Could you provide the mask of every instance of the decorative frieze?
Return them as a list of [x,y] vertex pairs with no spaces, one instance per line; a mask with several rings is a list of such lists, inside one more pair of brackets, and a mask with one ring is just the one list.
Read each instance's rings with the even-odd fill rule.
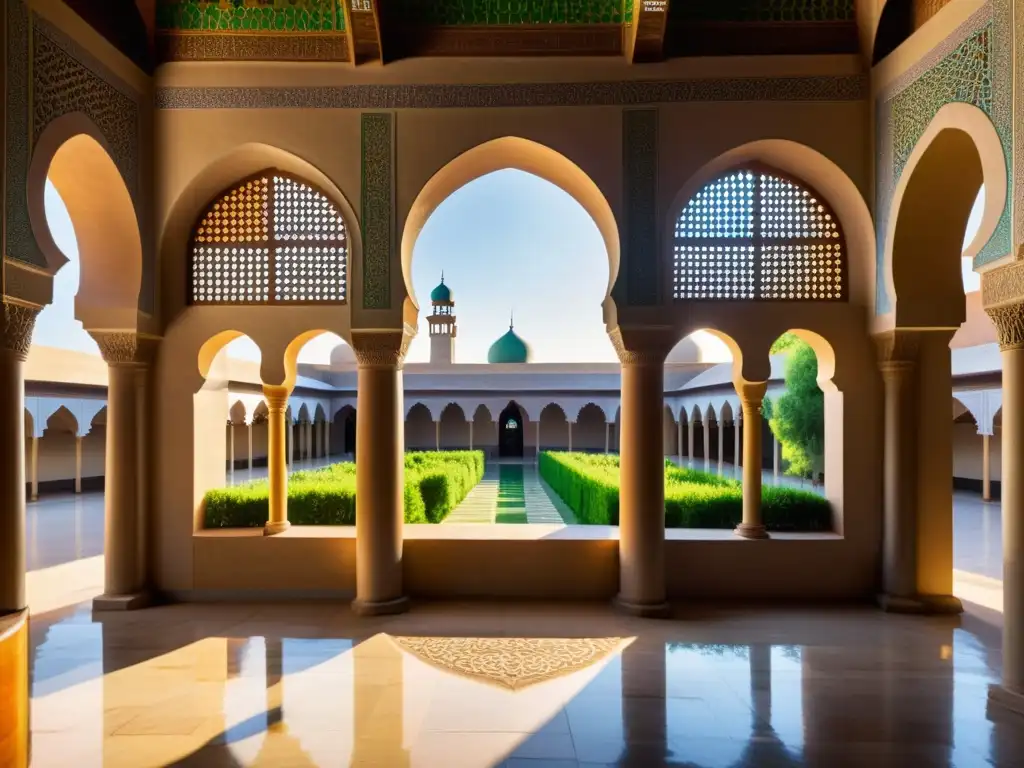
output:
[[95,332],[91,334],[99,347],[101,356],[108,365],[123,365],[137,362],[137,353],[139,348],[138,335],[134,332]]
[[621,365],[663,365],[668,354],[677,341],[676,335],[661,329],[644,330],[640,329],[627,331],[628,340],[624,338],[622,328],[618,327],[609,332],[609,337]]
[[364,109],[544,107],[567,106],[619,106],[690,102],[771,101],[859,101],[868,97],[869,81],[863,74],[837,76],[717,78],[701,78],[665,81],[655,80],[572,83],[365,85],[290,87],[169,87],[157,89],[156,106],[163,109],[279,109],[285,108]]

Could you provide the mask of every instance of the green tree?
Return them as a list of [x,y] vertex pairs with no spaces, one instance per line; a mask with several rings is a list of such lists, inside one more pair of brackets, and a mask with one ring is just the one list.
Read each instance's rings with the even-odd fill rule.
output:
[[782,447],[782,456],[788,463],[787,474],[799,476],[816,475],[821,470],[824,454],[824,396],[817,383],[818,365],[816,356],[812,348],[800,339],[786,347],[785,393],[768,406],[767,416],[772,430]]

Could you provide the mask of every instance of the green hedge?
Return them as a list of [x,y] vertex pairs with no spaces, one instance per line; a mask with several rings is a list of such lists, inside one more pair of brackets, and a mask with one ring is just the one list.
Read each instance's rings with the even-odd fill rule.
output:
[[[440,523],[483,477],[485,456],[479,451],[408,452],[405,457],[404,518],[407,523]],[[288,485],[288,518],[293,525],[351,525],[355,524],[356,488],[355,463],[338,463],[321,469],[297,472],[290,475]],[[266,479],[235,486],[208,491],[204,500],[204,524],[206,528],[262,527],[267,522],[269,505],[269,485]]]
[[[575,513],[580,523],[617,525],[619,514],[619,457],[611,455],[555,452],[542,452],[539,461],[540,474],[548,484]],[[665,525],[670,528],[734,528],[742,519],[742,487],[739,481],[696,470],[676,467],[666,460],[665,477]],[[772,531],[828,531],[833,526],[829,501],[816,494],[796,489],[762,486],[762,513],[766,528]]]

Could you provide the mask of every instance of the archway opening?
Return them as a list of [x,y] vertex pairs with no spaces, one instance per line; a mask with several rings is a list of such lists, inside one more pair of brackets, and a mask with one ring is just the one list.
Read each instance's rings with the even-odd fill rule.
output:
[[438,442],[440,450],[465,450],[469,448],[470,440],[470,424],[462,407],[456,403],[448,403],[442,412],[439,421],[439,437]]
[[[410,212],[403,238],[403,260],[411,303],[417,307],[427,333],[420,333],[410,346],[408,361],[440,367],[458,363],[520,364],[530,362],[584,363],[617,361],[608,337],[605,310],[618,257],[618,234],[608,229],[615,222],[600,193],[588,178],[589,190],[579,188],[586,176],[578,168],[566,178],[545,166],[519,160],[515,153],[494,166],[473,164],[472,172],[462,170],[467,157],[488,157],[499,148],[533,147],[532,142],[502,140],[494,147],[485,144],[455,159],[427,183]],[[564,163],[569,162],[553,151],[541,148]],[[550,329],[557,326],[564,332],[551,334]]]
[[597,403],[586,403],[578,412],[573,429],[573,450],[592,453],[610,452],[610,431],[607,414]]
[[522,458],[524,454],[524,420],[519,406],[514,402],[510,402],[501,413],[498,420],[499,454],[500,458]]
[[429,407],[423,403],[417,402],[408,407],[405,425],[405,438],[406,450],[435,450],[437,446],[437,430],[434,417]]

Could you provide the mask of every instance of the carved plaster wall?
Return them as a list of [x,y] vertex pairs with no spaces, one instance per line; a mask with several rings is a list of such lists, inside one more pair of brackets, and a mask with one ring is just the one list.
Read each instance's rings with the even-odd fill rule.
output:
[[[1012,59],[1013,46],[1011,0],[992,0],[966,21],[939,45],[878,96],[876,107],[876,226],[878,275],[882,275],[885,257],[885,240],[894,190],[914,148],[939,109],[950,102],[964,102],[976,106],[990,117],[1002,142],[1008,173],[1007,203],[994,233],[975,259],[975,265],[980,266],[1002,257],[1012,250],[1011,201],[1014,197],[1011,159],[1013,154],[1012,105],[1013,82]],[[884,279],[877,280],[876,311],[882,315],[892,309],[892,298],[886,292]]]

